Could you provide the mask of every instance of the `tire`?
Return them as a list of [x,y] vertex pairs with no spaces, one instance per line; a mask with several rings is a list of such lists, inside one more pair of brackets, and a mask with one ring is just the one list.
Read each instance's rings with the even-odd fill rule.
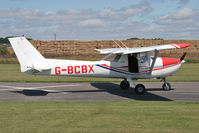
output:
[[139,84],[135,86],[135,93],[138,95],[143,95],[144,94],[146,90],[144,85],[143,84]]
[[168,83],[164,83],[162,86],[162,88],[164,91],[168,91],[171,90],[171,84],[167,82]]
[[120,86],[122,90],[126,90],[129,89],[130,86],[128,81],[124,80],[120,83]]

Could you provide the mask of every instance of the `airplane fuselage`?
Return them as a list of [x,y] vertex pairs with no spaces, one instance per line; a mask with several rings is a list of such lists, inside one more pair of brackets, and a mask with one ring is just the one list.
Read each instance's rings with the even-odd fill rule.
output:
[[68,60],[47,59],[47,64],[50,64],[50,70],[46,70],[41,72],[36,72],[35,74],[32,70],[25,72],[29,74],[42,75],[65,76],[74,76],[83,77],[81,76],[90,77],[103,77],[122,78],[143,79],[148,78],[152,78],[165,77],[173,74],[177,72],[180,68],[182,63],[179,59],[171,58],[164,58],[158,57],[156,61],[153,69],[151,74],[147,73],[150,71],[150,67],[140,66],[139,64],[139,71],[140,72],[136,73],[129,72],[129,69],[128,62],[125,62],[122,64],[115,63],[111,61],[104,61],[106,60],[98,61],[88,61]]

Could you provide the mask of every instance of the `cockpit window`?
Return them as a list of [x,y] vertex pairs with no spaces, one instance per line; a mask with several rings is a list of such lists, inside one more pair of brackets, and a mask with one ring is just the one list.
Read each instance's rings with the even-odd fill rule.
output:
[[122,55],[116,55],[113,61],[114,62],[118,62],[121,56]]

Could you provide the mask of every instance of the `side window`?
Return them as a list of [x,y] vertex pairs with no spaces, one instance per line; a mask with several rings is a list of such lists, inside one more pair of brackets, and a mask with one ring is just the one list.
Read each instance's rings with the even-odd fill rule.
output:
[[147,60],[147,56],[148,58],[147,53],[140,53],[140,63],[145,63]]

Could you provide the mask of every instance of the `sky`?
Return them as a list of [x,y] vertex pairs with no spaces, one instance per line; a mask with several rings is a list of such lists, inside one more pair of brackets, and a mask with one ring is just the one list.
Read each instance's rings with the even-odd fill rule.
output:
[[57,40],[123,40],[134,37],[143,38],[162,38],[166,40],[176,40],[180,39],[193,40],[199,40],[199,0],[0,0],[0,37],[26,35],[24,36],[38,40],[54,40],[55,33]]

